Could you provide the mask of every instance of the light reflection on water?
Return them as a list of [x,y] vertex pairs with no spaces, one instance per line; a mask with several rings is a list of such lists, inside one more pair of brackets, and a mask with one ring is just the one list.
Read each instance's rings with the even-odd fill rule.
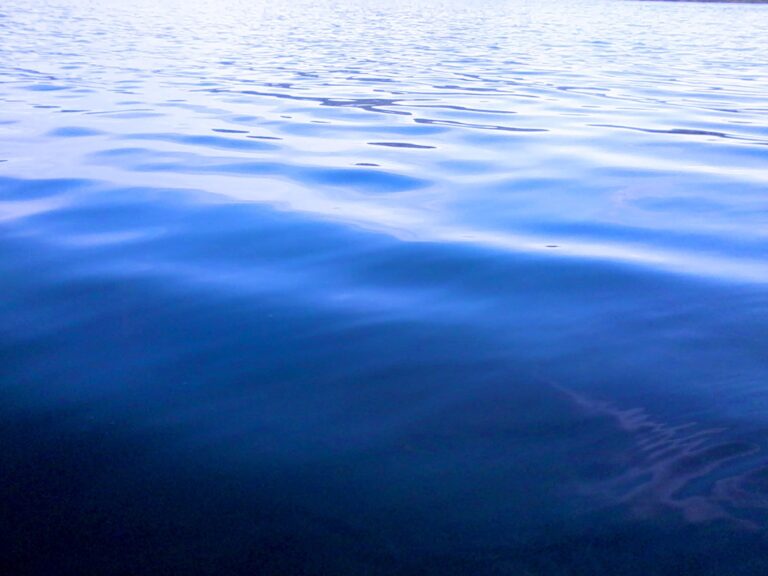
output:
[[762,6],[625,2],[567,3],[348,0],[330,5],[306,2],[140,2],[125,6],[38,0],[4,5],[0,19],[0,349],[5,523],[19,528],[4,552],[25,573],[81,573],[84,561],[90,573],[461,574],[764,574],[767,495],[765,458],[768,286],[768,96],[768,13]]

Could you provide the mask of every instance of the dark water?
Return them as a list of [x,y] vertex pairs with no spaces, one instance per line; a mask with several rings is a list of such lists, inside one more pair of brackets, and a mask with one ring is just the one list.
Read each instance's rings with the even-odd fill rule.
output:
[[469,0],[118,2],[9,0],[0,7],[0,553],[13,575],[417,575],[756,575],[768,573],[768,26],[768,6],[725,4]]

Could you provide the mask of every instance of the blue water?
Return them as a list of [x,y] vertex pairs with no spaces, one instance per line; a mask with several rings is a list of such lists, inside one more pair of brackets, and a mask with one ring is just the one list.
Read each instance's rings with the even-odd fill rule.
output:
[[6,0],[0,7],[0,550],[13,575],[514,575],[760,575],[768,573],[768,5],[618,1],[436,0],[259,0],[92,2],[85,0]]

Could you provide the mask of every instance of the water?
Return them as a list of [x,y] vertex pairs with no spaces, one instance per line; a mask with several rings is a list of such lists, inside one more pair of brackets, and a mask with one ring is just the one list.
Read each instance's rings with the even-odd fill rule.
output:
[[66,0],[8,0],[0,8],[0,467],[4,558],[14,574],[376,574],[568,575],[765,574],[768,569],[768,123],[768,7],[748,4],[454,0],[304,2],[141,0],[125,4]]

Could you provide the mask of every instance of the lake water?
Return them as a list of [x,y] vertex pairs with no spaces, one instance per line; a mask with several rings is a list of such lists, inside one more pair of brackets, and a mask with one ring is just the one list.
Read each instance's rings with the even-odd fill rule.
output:
[[768,5],[530,0],[151,1],[5,0],[0,7],[0,481],[3,559],[13,575],[596,575],[763,575],[768,567]]

